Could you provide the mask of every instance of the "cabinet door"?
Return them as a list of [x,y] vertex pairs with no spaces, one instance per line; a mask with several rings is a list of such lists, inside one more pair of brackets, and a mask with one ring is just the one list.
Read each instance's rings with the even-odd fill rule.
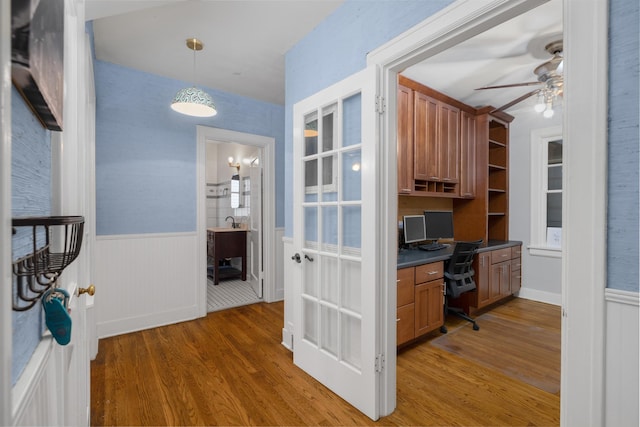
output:
[[413,132],[414,110],[413,91],[406,87],[399,85],[398,88],[397,130],[397,149],[398,171],[398,194],[408,194],[412,193],[414,173],[413,167],[414,165],[413,155]]
[[458,156],[459,148],[459,109],[442,102],[438,102],[438,115],[439,131],[437,137],[437,150],[439,158],[438,170],[438,174],[441,180],[445,182],[458,182],[459,178],[459,160]]
[[491,256],[490,252],[478,253],[474,264],[477,300],[475,305],[478,309],[488,304],[491,302],[490,291],[490,264]]
[[512,294],[511,285],[511,261],[507,261],[500,264],[501,269],[500,272],[500,281],[499,290],[500,288],[499,298],[503,298]]
[[461,111],[460,132],[460,196],[463,198],[474,198],[476,194],[476,120],[475,116],[465,111]]
[[401,269],[397,271],[397,308],[414,302],[414,266],[409,268]]
[[489,301],[494,302],[500,299],[501,282],[501,278],[503,274],[502,262],[497,264],[491,264],[491,275],[489,291]]
[[400,345],[411,340],[415,337],[414,324],[414,303],[411,303],[398,308],[397,311],[397,345]]
[[444,320],[444,283],[442,278],[415,286],[415,335],[416,337],[427,333],[441,326]]
[[414,178],[420,180],[433,180],[439,178],[438,165],[437,138],[437,119],[438,101],[418,92],[414,92]]
[[518,263],[518,268],[516,268],[512,261],[511,277],[510,284],[511,288],[510,290],[512,294],[514,294],[520,290],[521,286],[521,269]]

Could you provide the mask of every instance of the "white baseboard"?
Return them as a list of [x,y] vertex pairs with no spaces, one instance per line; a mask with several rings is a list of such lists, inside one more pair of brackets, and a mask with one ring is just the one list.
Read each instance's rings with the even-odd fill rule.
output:
[[517,295],[518,297],[535,301],[541,302],[558,306],[561,306],[562,302],[562,298],[561,294],[557,294],[528,288],[522,287]]
[[640,424],[638,406],[640,400],[639,389],[640,375],[638,362],[640,358],[639,343],[639,305],[640,298],[637,292],[620,291],[612,289],[605,289],[606,311],[605,340],[605,421],[604,425],[609,426],[625,427],[630,426],[636,427]]

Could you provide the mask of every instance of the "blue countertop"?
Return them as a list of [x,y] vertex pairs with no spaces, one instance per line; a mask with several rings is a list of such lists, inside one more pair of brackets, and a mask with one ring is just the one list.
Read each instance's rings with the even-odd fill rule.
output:
[[[416,266],[434,262],[448,260],[452,255],[455,245],[453,242],[451,245],[443,249],[435,251],[425,251],[417,249],[401,249],[398,254],[397,265],[398,269]],[[478,250],[478,252],[483,252],[496,250],[521,245],[522,241],[488,241],[488,243],[482,245]]]

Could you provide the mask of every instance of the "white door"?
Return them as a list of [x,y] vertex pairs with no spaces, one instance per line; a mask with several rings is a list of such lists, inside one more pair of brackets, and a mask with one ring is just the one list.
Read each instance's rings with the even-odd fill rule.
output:
[[379,418],[379,377],[383,356],[378,354],[379,341],[378,312],[380,284],[376,261],[378,250],[376,218],[376,147],[375,68],[370,67],[294,105],[294,186],[294,213],[293,236],[295,253],[286,255],[294,265],[294,363],[372,419]]
[[250,209],[249,232],[249,257],[250,261],[249,270],[250,283],[254,291],[259,298],[263,298],[263,263],[262,244],[263,240],[262,209],[262,186],[263,177],[260,157],[256,156],[250,165],[249,171],[250,177]]

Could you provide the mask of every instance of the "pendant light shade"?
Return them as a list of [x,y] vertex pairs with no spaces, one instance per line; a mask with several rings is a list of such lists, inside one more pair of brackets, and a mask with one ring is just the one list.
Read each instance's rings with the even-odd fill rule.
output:
[[200,89],[195,87],[195,52],[203,49],[203,45],[201,41],[195,38],[190,38],[186,40],[186,44],[189,49],[193,50],[194,56],[193,62],[194,86],[182,89],[176,94],[171,104],[173,110],[186,115],[197,117],[211,117],[216,115],[217,113],[212,97],[207,93]]
[[173,110],[183,114],[198,117],[210,117],[215,116],[217,112],[211,96],[202,90],[195,87],[185,88],[177,92],[171,104]]

